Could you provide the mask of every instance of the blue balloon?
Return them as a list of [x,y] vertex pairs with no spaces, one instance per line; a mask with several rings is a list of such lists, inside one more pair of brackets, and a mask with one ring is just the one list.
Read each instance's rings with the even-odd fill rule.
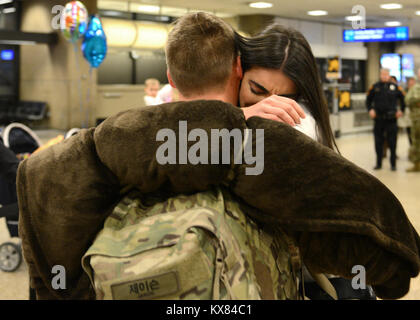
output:
[[105,34],[100,20],[98,16],[92,15],[90,20],[87,31],[86,31],[82,45],[82,51],[86,59],[93,68],[98,68],[99,66],[105,58],[107,51],[107,43]]

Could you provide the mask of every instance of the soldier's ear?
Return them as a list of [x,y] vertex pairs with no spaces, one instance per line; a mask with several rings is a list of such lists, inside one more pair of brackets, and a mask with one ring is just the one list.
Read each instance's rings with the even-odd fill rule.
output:
[[234,68],[236,73],[238,77],[238,78],[242,80],[243,76],[243,70],[242,68],[240,56],[238,56],[235,63]]
[[170,84],[172,88],[176,88],[176,86],[173,81],[169,71],[169,69],[167,69],[167,76],[169,83]]

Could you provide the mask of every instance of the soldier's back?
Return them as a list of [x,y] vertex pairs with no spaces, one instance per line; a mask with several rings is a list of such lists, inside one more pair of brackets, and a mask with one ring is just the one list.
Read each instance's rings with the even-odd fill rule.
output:
[[181,195],[163,199],[146,197],[135,191],[128,195],[117,205],[94,242],[83,258],[83,266],[90,278],[98,299],[246,299],[298,299],[297,276],[300,265],[299,254],[290,238],[281,230],[277,228],[271,232],[264,231],[246,215],[247,207],[222,188],[190,195]]

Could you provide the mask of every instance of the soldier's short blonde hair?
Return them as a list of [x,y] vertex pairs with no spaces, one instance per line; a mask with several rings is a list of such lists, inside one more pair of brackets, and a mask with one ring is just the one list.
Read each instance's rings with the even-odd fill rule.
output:
[[208,13],[199,12],[188,14],[178,19],[168,37],[166,48],[166,56],[169,73],[174,83],[182,95],[186,97],[196,94],[205,93],[207,90],[217,88],[223,89],[232,73],[232,69],[238,55],[236,48],[234,31],[232,27],[221,19]]

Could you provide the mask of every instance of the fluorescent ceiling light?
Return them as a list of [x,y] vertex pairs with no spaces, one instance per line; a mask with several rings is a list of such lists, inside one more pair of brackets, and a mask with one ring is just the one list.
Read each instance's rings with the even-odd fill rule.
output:
[[264,2],[254,2],[249,4],[249,6],[252,8],[262,9],[266,8],[270,8],[274,5],[272,3]]
[[105,10],[107,11],[103,11],[103,15],[110,16],[120,17],[124,14],[118,11]]
[[157,19],[161,21],[168,22],[170,19],[170,17],[161,15],[162,16],[158,16]]
[[328,12],[324,10],[315,10],[311,11],[308,11],[307,14],[313,16],[319,16],[328,15]]
[[160,12],[160,8],[159,6],[151,5],[137,5],[136,8],[137,11],[140,12],[148,13],[157,14]]
[[0,0],[0,5],[11,3],[14,1],[12,0]]
[[128,2],[115,1],[109,0],[98,0],[97,4],[98,8],[98,9],[107,10],[130,11],[129,10],[129,6]]
[[189,11],[185,8],[181,8],[171,7],[162,6],[161,10],[161,14],[164,15],[176,17],[180,17],[186,14]]
[[390,10],[397,9],[401,9],[402,7],[402,5],[397,3],[389,3],[385,4],[382,4],[379,6],[383,9]]
[[345,20],[350,21],[359,21],[363,19],[363,17],[361,16],[347,16],[346,15]]
[[11,8],[7,8],[3,9],[3,13],[7,14],[8,13],[12,13],[16,12],[16,8],[12,7]]
[[401,26],[401,22],[397,21],[387,21],[389,22],[385,22],[385,25],[391,27]]
[[36,45],[36,43],[35,41],[17,40],[0,40],[0,44],[15,45]]

